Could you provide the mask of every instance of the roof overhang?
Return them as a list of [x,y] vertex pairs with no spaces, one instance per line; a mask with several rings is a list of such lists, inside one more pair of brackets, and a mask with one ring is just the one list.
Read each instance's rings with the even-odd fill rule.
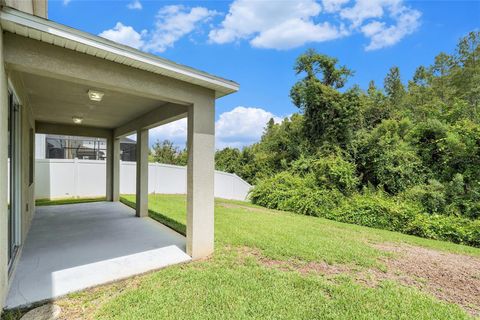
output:
[[26,37],[111,61],[157,74],[169,77],[214,90],[217,98],[239,91],[239,86],[236,82],[219,77],[182,65],[173,62],[109,40],[45,19],[7,7],[3,7],[0,12],[0,22],[3,30]]

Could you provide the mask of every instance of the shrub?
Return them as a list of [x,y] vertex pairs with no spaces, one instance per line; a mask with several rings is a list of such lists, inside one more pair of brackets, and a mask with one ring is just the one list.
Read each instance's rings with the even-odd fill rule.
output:
[[[261,182],[255,186],[250,195],[253,203],[273,209],[289,211],[300,214],[322,217],[342,222],[395,231],[432,239],[448,241],[480,247],[480,220],[472,220],[452,215],[440,215],[433,212],[444,205],[443,185],[431,180],[427,186],[409,189],[404,195],[394,197],[380,190],[375,191],[367,190],[362,193],[356,193],[347,198],[339,191],[335,189],[318,188],[316,176],[312,174],[301,176],[285,171]],[[425,208],[430,208],[429,214],[425,213]]]
[[329,189],[336,189],[347,195],[355,191],[359,183],[359,179],[356,175],[356,165],[345,160],[341,156],[333,155],[328,156],[319,158],[314,164],[313,171],[317,184],[320,188]]
[[429,180],[428,184],[420,185],[415,186],[405,191],[401,196],[405,200],[418,203],[422,206],[425,212],[432,214],[436,214],[445,213],[446,205],[447,204],[446,197],[446,191],[444,185],[437,181],[432,179],[433,180]]
[[420,159],[413,148],[403,139],[410,126],[410,122],[406,119],[400,121],[394,120],[385,120],[376,127],[371,132],[359,131],[352,147],[352,153],[356,161],[359,171],[362,175],[364,185],[370,183],[377,187],[381,187],[391,194],[397,194],[414,185],[424,182],[425,178],[425,170]]
[[478,247],[480,246],[480,220],[472,220],[454,216],[436,215],[430,215],[418,214],[412,222],[409,225],[406,231],[410,234],[426,238],[449,241],[451,242],[470,245]]
[[466,229],[466,238],[464,243],[472,246],[479,247],[480,247],[480,219],[476,219],[478,220],[471,221],[467,224]]
[[269,208],[274,209],[289,211],[301,214],[316,216],[322,216],[326,211],[330,210],[336,206],[342,198],[342,194],[335,190],[330,190],[320,189],[316,186],[314,176],[309,174],[302,177],[288,172],[282,172],[270,178],[260,181],[253,189],[250,194],[250,198],[253,203]]
[[357,194],[344,201],[340,207],[330,213],[327,218],[342,222],[350,223],[405,233],[431,239],[448,241],[456,243],[480,247],[480,220],[471,220],[463,217],[434,214],[428,214],[422,213],[422,207],[417,203],[403,200],[401,197],[392,197],[382,192],[367,192],[363,194]]
[[467,183],[463,175],[459,173],[456,173],[453,178],[446,186],[447,197],[448,197],[450,203],[446,210],[450,214],[460,215],[472,219],[480,219],[480,183],[478,180]]
[[394,231],[398,231],[403,232],[408,224],[412,221],[419,210],[417,206],[407,202],[401,201],[387,195],[380,191],[375,192],[367,192],[363,194],[356,194],[344,201],[342,205],[331,212],[327,217],[338,221]]

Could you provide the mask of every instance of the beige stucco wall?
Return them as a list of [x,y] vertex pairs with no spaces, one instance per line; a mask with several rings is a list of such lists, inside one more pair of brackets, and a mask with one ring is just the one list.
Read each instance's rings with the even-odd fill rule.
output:
[[[21,105],[21,176],[22,189],[21,202],[21,222],[22,226],[21,230],[22,234],[22,243],[24,242],[32,220],[33,218],[35,206],[34,197],[34,182],[30,185],[30,172],[29,168],[30,162],[30,129],[32,129],[35,134],[35,123],[32,109],[28,102],[28,97],[26,94],[26,89],[23,87],[21,79],[19,79],[15,73],[9,73],[7,72],[10,83],[13,87]],[[34,138],[32,143],[35,143]]]
[[4,2],[5,5],[27,13],[42,17],[47,19],[47,9],[48,5],[47,0],[2,0],[2,4]]
[[33,218],[35,208],[34,197],[34,183],[30,184],[30,172],[29,168],[30,164],[30,129],[34,129],[34,121],[33,114],[20,80],[16,78],[14,74],[7,75],[4,68],[3,57],[3,33],[0,28],[0,88],[1,92],[0,109],[0,153],[2,156],[0,158],[0,231],[0,311],[3,307],[3,305],[8,288],[8,257],[7,253],[8,249],[8,234],[7,187],[8,161],[7,153],[8,147],[8,80],[9,78],[21,104],[21,176],[20,180],[22,184],[21,188],[22,192],[21,205],[21,224],[22,244],[24,242]]
[[7,187],[8,157],[5,156],[8,149],[8,141],[7,137],[8,133],[8,107],[7,84],[7,80],[3,61],[3,32],[0,25],[0,156],[0,238],[0,313],[3,307],[7,290],[7,282],[8,278],[7,263],[8,239],[7,235],[8,227],[8,222],[7,191]]

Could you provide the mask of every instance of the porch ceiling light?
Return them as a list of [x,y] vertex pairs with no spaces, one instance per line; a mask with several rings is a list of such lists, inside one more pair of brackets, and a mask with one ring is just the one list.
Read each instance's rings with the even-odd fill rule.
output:
[[90,100],[100,102],[102,99],[104,95],[104,93],[99,91],[93,90],[90,89],[88,92],[88,96]]
[[75,117],[72,117],[73,122],[76,124],[81,124],[83,122],[83,118],[81,117],[73,116]]

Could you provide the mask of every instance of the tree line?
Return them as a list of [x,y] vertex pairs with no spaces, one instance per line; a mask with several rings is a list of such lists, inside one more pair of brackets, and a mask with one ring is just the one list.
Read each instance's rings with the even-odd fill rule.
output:
[[[365,91],[356,85],[344,88],[353,71],[346,66],[339,64],[338,60],[310,49],[296,59],[294,70],[299,79],[291,89],[290,98],[299,111],[279,123],[269,120],[260,141],[243,149],[227,148],[216,151],[216,169],[235,173],[256,186],[252,193],[252,201],[264,206],[306,214],[329,217],[337,220],[388,228],[388,224],[404,224],[392,229],[423,236],[480,245],[480,231],[471,230],[474,226],[480,229],[480,155],[480,32],[472,32],[460,40],[453,54],[439,53],[430,66],[419,66],[408,83],[402,83],[400,69],[394,65],[389,71],[381,89],[372,80]],[[394,215],[411,217],[405,221]],[[367,221],[357,221],[362,214]],[[347,219],[352,211],[358,214]],[[409,230],[401,230],[407,223]]]

